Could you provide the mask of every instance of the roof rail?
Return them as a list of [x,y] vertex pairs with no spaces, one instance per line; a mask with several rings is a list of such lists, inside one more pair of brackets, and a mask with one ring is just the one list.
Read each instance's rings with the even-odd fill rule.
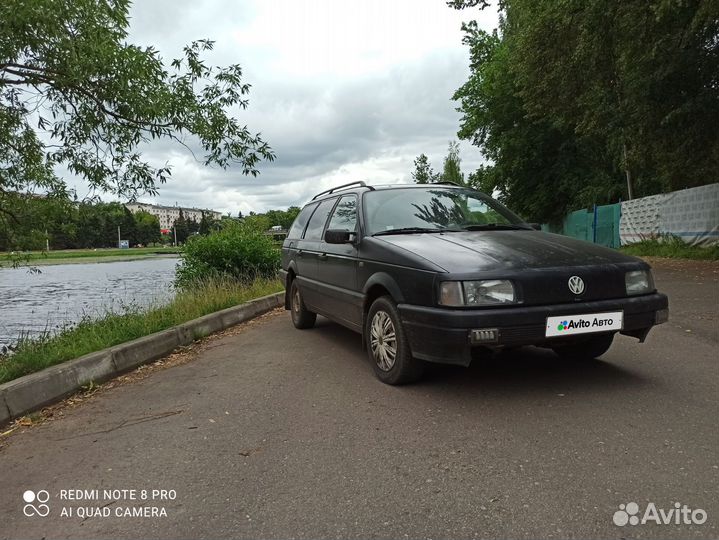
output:
[[340,190],[348,188],[356,185],[360,187],[367,187],[371,190],[375,190],[372,186],[368,186],[364,181],[357,181],[344,184],[319,193],[311,199],[314,200],[321,196],[326,194],[330,194]]
[[453,185],[459,187],[464,187],[462,185],[452,181],[440,181],[438,182],[430,182],[431,184],[446,185]]

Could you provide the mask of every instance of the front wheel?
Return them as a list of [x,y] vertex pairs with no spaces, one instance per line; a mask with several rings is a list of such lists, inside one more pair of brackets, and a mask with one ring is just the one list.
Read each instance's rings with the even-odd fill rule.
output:
[[410,349],[397,309],[393,301],[386,295],[375,300],[370,307],[366,322],[365,333],[366,347],[376,375],[382,382],[392,385],[400,385],[415,381],[421,377],[424,366],[423,362],[413,358]]
[[597,358],[605,353],[610,347],[613,341],[614,334],[612,333],[594,336],[565,344],[552,346],[552,349],[560,358],[570,360],[588,360]]
[[299,287],[295,278],[291,281],[290,294],[290,304],[292,321],[295,327],[299,329],[305,329],[312,328],[316,321],[316,313],[310,311],[305,307]]

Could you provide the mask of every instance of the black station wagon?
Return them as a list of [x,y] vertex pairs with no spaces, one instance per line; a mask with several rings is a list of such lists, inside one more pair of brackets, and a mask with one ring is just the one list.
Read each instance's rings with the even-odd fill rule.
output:
[[371,186],[357,181],[321,193],[303,208],[289,231],[282,249],[282,274],[286,284],[285,307],[290,310],[294,326],[302,330],[313,327],[318,313],[361,334],[377,377],[387,384],[402,384],[419,378],[426,361],[469,366],[473,350],[531,345],[550,348],[562,357],[594,359],[608,350],[616,332],[644,340],[652,326],[668,320],[668,299],[656,291],[648,263],[600,246],[559,235],[539,231],[487,195],[464,187],[442,184]]

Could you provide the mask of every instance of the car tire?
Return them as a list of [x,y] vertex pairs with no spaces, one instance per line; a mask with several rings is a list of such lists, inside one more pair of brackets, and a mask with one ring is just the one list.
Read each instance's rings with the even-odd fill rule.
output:
[[420,360],[413,358],[406,335],[402,326],[399,313],[395,304],[387,295],[375,300],[370,307],[366,320],[364,333],[366,346],[375,374],[382,382],[392,385],[399,385],[417,381],[421,376],[424,369],[424,363]]
[[308,329],[313,327],[316,321],[316,313],[309,311],[306,307],[302,298],[299,286],[296,279],[293,279],[290,287],[290,309],[292,321],[296,329]]
[[595,336],[570,343],[560,345],[552,346],[552,349],[560,358],[570,360],[589,360],[597,358],[607,352],[613,341],[614,333],[609,333]]

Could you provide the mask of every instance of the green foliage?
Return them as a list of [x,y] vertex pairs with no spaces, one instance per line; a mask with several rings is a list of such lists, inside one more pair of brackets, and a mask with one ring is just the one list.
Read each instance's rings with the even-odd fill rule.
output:
[[145,211],[139,211],[134,214],[135,228],[135,239],[139,244],[148,245],[154,243],[159,243],[161,239],[160,226],[159,218]]
[[424,153],[417,157],[414,162],[415,168],[411,175],[416,184],[424,184],[440,182],[452,182],[459,185],[466,185],[464,178],[464,174],[460,170],[461,160],[459,153],[459,143],[455,141],[450,141],[448,147],[448,153],[443,162],[443,169],[442,173],[435,173],[429,162],[428,158]]
[[[598,0],[577,3],[565,0],[506,0],[501,3],[500,29],[490,34],[479,29],[475,21],[464,25],[464,41],[470,49],[470,79],[454,94],[463,115],[458,136],[480,147],[490,163],[471,175],[468,181],[488,192],[499,191],[502,201],[533,221],[558,221],[568,210],[627,199],[627,178],[631,179],[634,197],[713,182],[719,159],[719,98],[717,40],[719,33],[719,4],[703,2],[606,2]],[[448,3],[453,7],[487,6],[485,1],[458,0]]]
[[428,157],[423,153],[414,160],[415,169],[411,174],[413,181],[418,184],[426,184],[438,181],[438,174],[435,173],[429,162]]
[[185,246],[182,255],[183,259],[177,270],[176,285],[181,288],[193,287],[197,280],[219,277],[246,281],[261,277],[268,278],[276,276],[280,261],[280,253],[274,244],[272,238],[259,229],[247,224],[228,221],[222,229],[207,236],[192,237]]
[[12,215],[5,196],[14,191],[61,192],[65,184],[53,174],[55,166],[62,166],[85,180],[92,187],[131,198],[140,193],[156,193],[158,184],[165,182],[171,173],[168,165],[155,167],[143,159],[138,149],[147,141],[163,138],[179,142],[193,134],[204,152],[204,164],[224,167],[238,165],[245,174],[257,175],[258,161],[274,159],[274,154],[260,136],[251,134],[238,118],[235,110],[247,108],[249,85],[243,82],[239,64],[221,68],[209,67],[201,57],[214,46],[210,40],[196,41],[185,47],[183,57],[165,64],[155,49],[127,43],[129,0],[3,0],[0,4],[0,211]]
[[448,149],[448,153],[444,160],[443,167],[443,171],[440,179],[445,182],[451,182],[460,185],[465,185],[464,176],[460,169],[461,161],[459,153],[459,143],[450,141]]
[[260,279],[247,283],[206,279],[195,283],[192,289],[182,291],[167,305],[143,309],[132,307],[121,313],[109,313],[98,319],[87,318],[55,335],[49,334],[38,339],[21,341],[13,355],[4,358],[0,356],[0,384],[16,378],[74,358],[157,332],[216,311],[234,306],[252,299],[281,291],[283,287],[278,279]]
[[268,223],[267,229],[274,226],[279,226],[288,231],[301,209],[299,207],[293,206],[284,211],[282,210],[269,210],[263,214],[268,220],[268,222],[262,222],[258,223],[258,227]]
[[630,255],[639,256],[652,256],[670,258],[679,258],[701,260],[719,260],[719,246],[715,245],[706,247],[700,246],[693,246],[686,243],[680,238],[672,235],[668,235],[662,238],[646,240],[621,247],[621,251]]

